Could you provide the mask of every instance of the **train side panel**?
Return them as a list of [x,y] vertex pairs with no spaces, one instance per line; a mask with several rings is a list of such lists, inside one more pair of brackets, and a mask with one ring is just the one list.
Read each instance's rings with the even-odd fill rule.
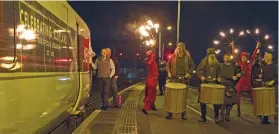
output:
[[[64,2],[47,2],[53,5],[46,7],[41,2],[31,1],[26,2],[20,1],[10,2],[12,1],[0,1],[0,88],[0,132],[5,134],[10,133],[34,133],[37,129],[42,128],[65,112],[73,110],[74,106],[78,108],[83,105],[77,105],[77,101],[80,103],[88,96],[88,87],[90,79],[86,69],[79,72],[79,62],[84,63],[83,67],[88,65],[86,61],[79,54],[81,44],[77,44],[79,39],[77,27],[72,27],[76,24],[71,24],[69,12],[75,12]],[[59,14],[53,14],[52,10],[59,10]],[[81,91],[85,93],[78,93]],[[81,79],[81,85],[79,82]]]

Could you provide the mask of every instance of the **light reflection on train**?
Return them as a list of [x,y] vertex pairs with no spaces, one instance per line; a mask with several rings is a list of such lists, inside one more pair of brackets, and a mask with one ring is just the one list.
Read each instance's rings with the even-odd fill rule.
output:
[[82,109],[89,95],[91,80],[89,70],[89,55],[91,47],[90,40],[90,31],[86,24],[66,1],[53,2],[39,1],[0,1],[0,96],[0,133],[10,134],[11,133],[33,133],[51,129],[63,121],[69,116],[73,114],[78,114]]

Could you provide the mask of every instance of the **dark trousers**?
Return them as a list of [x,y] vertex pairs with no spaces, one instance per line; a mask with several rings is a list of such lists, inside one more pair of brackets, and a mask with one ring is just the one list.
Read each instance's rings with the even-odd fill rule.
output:
[[113,77],[110,81],[110,88],[112,92],[114,105],[118,105],[118,94],[117,83],[117,79],[116,81]]
[[162,95],[165,91],[165,82],[163,82],[159,80],[159,90]]
[[101,88],[101,92],[102,102],[103,106],[108,106],[109,91],[110,89],[110,78],[108,77],[99,77],[98,80],[98,86],[100,90]]
[[221,108],[221,117],[222,119],[226,118],[224,119],[229,119],[230,115],[230,114],[231,109],[232,111],[233,105],[222,105]]
[[[274,116],[274,122],[277,123],[278,121],[278,108],[276,106],[276,114]],[[262,124],[263,123],[268,123],[269,121],[268,116],[263,116]]]
[[[206,120],[207,106],[208,105],[204,103],[200,103],[201,113],[201,118],[202,120]],[[219,117],[219,111],[221,107],[221,105],[217,104],[219,105],[215,104],[213,105],[214,109],[215,119],[218,119]]]

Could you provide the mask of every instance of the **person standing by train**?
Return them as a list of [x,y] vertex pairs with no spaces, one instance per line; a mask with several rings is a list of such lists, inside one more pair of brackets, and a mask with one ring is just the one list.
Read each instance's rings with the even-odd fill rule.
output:
[[261,43],[257,42],[257,45],[250,60],[248,60],[248,59],[250,55],[248,52],[242,52],[240,56],[241,58],[241,60],[238,59],[237,57],[238,57],[235,52],[235,44],[233,43],[231,43],[232,49],[232,53],[234,57],[235,62],[239,65],[241,66],[241,73],[238,73],[237,76],[241,78],[240,79],[237,84],[236,87],[238,96],[237,97],[237,113],[239,118],[241,114],[240,110],[241,98],[241,93],[244,92],[248,92],[251,98],[251,99],[253,103],[252,89],[251,80],[252,66],[256,56],[258,50],[260,46],[260,44]]
[[113,77],[111,78],[110,83],[110,88],[112,92],[113,96],[113,100],[114,104],[113,107],[115,108],[119,108],[120,106],[120,104],[118,104],[118,94],[117,81],[120,74],[120,65],[118,59],[115,57],[113,57],[111,58],[111,50],[110,48],[105,49],[107,50],[107,57],[113,59],[112,60],[115,66],[115,73]]
[[221,106],[221,117],[220,121],[225,121],[223,120],[230,121],[230,113],[233,107],[233,105],[237,103],[237,94],[235,88],[235,83],[237,79],[236,73],[236,69],[233,63],[230,59],[230,54],[226,53],[223,58],[224,61],[225,62],[220,64],[222,72],[221,73],[222,77],[220,84],[224,85],[225,87],[224,103],[225,104]]
[[108,106],[108,102],[110,86],[110,80],[115,74],[115,66],[111,58],[107,57],[107,49],[103,48],[101,51],[101,53],[100,58],[99,56],[94,64],[91,59],[91,63],[92,67],[94,70],[97,70],[97,74],[98,86],[100,90],[101,88],[102,105],[103,104],[101,108],[103,110],[107,110]]
[[[174,53],[168,62],[166,68],[168,73],[168,77],[172,79],[176,79],[179,77],[183,77],[187,79],[190,79],[192,73],[195,67],[194,63],[190,55],[189,51],[187,51],[184,43],[180,42],[177,46]],[[182,113],[181,114],[181,118],[185,120],[186,118],[186,111]],[[172,117],[172,113],[167,113],[169,114],[165,117],[168,119],[171,119]],[[188,84],[187,81],[185,82],[186,86]]]
[[[264,56],[264,60],[265,64],[262,66],[261,67],[259,71],[262,70],[262,74],[258,73],[259,74],[261,74],[257,77],[263,78],[264,86],[267,87],[274,87],[275,89],[275,95],[276,111],[276,115],[274,117],[274,123],[277,124],[278,122],[278,66],[274,63],[273,62],[273,54],[271,52],[267,52]],[[268,120],[268,116],[264,116],[262,122],[260,123],[265,124],[270,124],[270,122]]]
[[[198,78],[200,78],[201,82],[203,83],[216,84],[216,83],[221,81],[221,67],[219,62],[216,57],[215,49],[213,48],[208,48],[207,51],[207,56],[203,59],[199,65],[196,70]],[[200,122],[206,122],[206,116],[207,104],[200,102],[200,100],[199,99],[201,111],[201,120],[197,121]],[[221,107],[222,106],[218,104],[214,104],[213,107],[214,107],[215,123],[219,123],[219,111]]]
[[144,62],[147,66],[148,71],[148,75],[146,79],[145,95],[144,102],[144,107],[142,110],[142,111],[144,114],[148,114],[147,111],[149,111],[151,109],[157,111],[156,106],[155,108],[156,95],[156,91],[158,79],[158,74],[159,76],[158,70],[158,66],[156,62],[156,56],[153,52],[152,48],[148,49],[147,49],[146,53],[146,57],[147,57]]

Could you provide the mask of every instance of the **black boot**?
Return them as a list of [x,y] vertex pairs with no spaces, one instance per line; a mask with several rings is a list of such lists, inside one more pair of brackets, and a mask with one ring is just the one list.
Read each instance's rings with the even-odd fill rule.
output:
[[102,110],[107,110],[108,108],[108,106],[106,105],[104,105],[102,106],[101,107]]
[[215,121],[215,123],[219,123],[220,122],[219,119],[219,111],[221,107],[221,105],[213,105],[214,107]]
[[237,116],[240,117],[241,117],[240,107],[239,109],[238,107],[237,112]]
[[147,111],[144,109],[142,109],[142,112],[146,115],[148,115]]
[[182,120],[186,120],[186,111],[181,113],[181,118]]
[[151,110],[156,111],[158,111],[154,103],[151,108]]
[[202,122],[200,123],[206,122],[206,104],[202,103],[200,103],[201,113],[201,120],[198,120],[198,122]]
[[172,113],[168,113],[168,116],[167,114],[166,119],[172,119]]

